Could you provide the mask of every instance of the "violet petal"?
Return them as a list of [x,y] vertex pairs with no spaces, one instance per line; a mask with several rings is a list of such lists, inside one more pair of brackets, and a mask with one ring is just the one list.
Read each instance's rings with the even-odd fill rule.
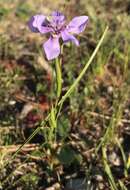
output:
[[57,11],[53,11],[55,12],[52,12],[51,17],[52,15],[52,25],[58,26],[58,25],[62,26],[65,22],[65,16],[61,13]]
[[77,16],[79,17],[74,17],[67,26],[67,28],[68,32],[76,34],[78,34],[84,31],[85,27],[86,27],[88,20],[88,16]]
[[71,34],[69,34],[67,30],[65,30],[61,32],[61,36],[65,44],[66,43],[70,41],[73,41],[71,42],[75,43],[76,46],[79,46],[79,41]]
[[54,37],[50,36],[49,40],[44,43],[43,46],[46,56],[48,60],[51,60],[59,56],[60,52],[60,50],[59,37]]
[[43,33],[41,34],[47,33],[52,31],[52,28],[47,26],[47,24],[48,24],[45,16],[40,14],[38,15],[36,15],[32,17],[28,23],[30,29],[34,32],[38,32]]
[[29,29],[33,32],[39,32],[38,28],[36,26],[35,28],[33,24],[35,19],[34,20],[34,16],[32,16],[28,22]]

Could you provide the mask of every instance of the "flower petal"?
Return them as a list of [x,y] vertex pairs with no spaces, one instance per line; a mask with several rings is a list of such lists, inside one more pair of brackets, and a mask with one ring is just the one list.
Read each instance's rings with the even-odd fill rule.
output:
[[78,34],[84,31],[85,28],[87,24],[88,20],[88,16],[77,16],[79,17],[74,17],[67,26],[67,27],[68,32],[75,33],[73,34]]
[[59,37],[53,37],[51,36],[48,41],[46,41],[43,45],[44,50],[47,58],[49,60],[51,60],[59,56],[60,52],[60,50]]
[[30,29],[34,32],[39,32],[44,34],[45,33],[51,32],[52,30],[52,28],[50,27],[48,27],[48,23],[46,17],[44,15],[38,14],[40,15],[36,15],[32,17],[31,17],[30,21],[28,23]]
[[37,27],[33,27],[35,26],[33,25],[35,18],[34,20],[34,15],[33,18],[32,16],[28,22],[29,29],[33,32],[39,32],[39,31]]
[[61,13],[57,11],[53,11],[55,12],[52,12],[51,17],[51,24],[55,29],[55,27],[60,28],[64,25],[65,21],[65,16]]
[[61,13],[57,11],[53,11],[55,12],[52,12],[51,16],[52,16],[54,22],[58,23],[61,22],[65,21],[65,16]]
[[79,42],[73,35],[69,34],[67,30],[65,30],[61,32],[61,36],[63,40],[65,43],[71,41],[75,43],[75,45],[79,46]]

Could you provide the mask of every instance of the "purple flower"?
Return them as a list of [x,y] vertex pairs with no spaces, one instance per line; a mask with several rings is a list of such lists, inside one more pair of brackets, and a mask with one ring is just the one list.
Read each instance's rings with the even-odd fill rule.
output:
[[39,14],[32,17],[29,22],[29,28],[34,32],[38,32],[42,34],[50,33],[50,37],[43,45],[44,50],[47,58],[49,60],[51,60],[59,56],[60,52],[60,45],[59,40],[61,37],[64,43],[71,41],[74,43],[78,46],[79,45],[79,41],[77,40],[73,34],[78,34],[84,31],[88,21],[88,16],[82,16],[74,17],[67,26],[65,16],[61,13],[56,11],[51,14],[51,16],[47,17],[43,15]]

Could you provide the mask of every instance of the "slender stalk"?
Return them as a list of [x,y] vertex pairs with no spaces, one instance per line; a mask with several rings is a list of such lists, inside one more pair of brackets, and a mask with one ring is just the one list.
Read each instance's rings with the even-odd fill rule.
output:
[[62,88],[62,78],[61,65],[61,58],[57,58],[55,62],[56,75],[57,89],[57,96],[58,100],[61,94]]
[[64,102],[70,95],[73,91],[74,89],[82,78],[87,70],[89,66],[92,62],[101,45],[103,41],[108,30],[108,25],[105,29],[105,30],[99,42],[96,47],[96,48],[90,58],[88,62],[87,62],[85,66],[75,81],[71,86],[64,96],[62,97],[58,104],[59,105],[63,104]]

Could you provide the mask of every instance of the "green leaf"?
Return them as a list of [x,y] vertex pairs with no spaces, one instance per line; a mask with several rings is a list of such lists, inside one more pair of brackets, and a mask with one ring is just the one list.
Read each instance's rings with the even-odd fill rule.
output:
[[121,180],[118,181],[121,188],[121,190],[129,190],[127,188]]
[[58,103],[58,106],[64,103],[64,102],[71,94],[79,83],[85,74],[89,67],[95,57],[95,56],[97,53],[106,35],[108,31],[108,25],[105,29],[105,30],[101,38],[94,51],[87,63],[86,63],[84,67],[80,73],[79,75],[74,82],[67,91]]
[[37,151],[32,151],[34,152],[30,155],[37,157],[43,157],[44,155],[44,153],[39,150],[35,150]]
[[58,122],[58,126],[57,131],[59,136],[63,137],[61,138],[66,138],[67,137],[70,130],[70,123],[69,119],[64,117],[63,115]]
[[31,189],[37,186],[39,178],[38,176],[33,173],[29,173],[21,177],[21,179],[20,179],[23,184],[24,182],[24,187]]
[[75,163],[80,164],[83,162],[83,157],[79,154],[75,154]]
[[75,159],[75,155],[76,153],[75,152],[70,146],[66,145],[67,146],[63,146],[58,156],[59,161],[63,164],[66,165],[70,165]]
[[50,126],[49,136],[48,137],[49,141],[53,141],[55,137],[55,131],[57,127],[56,115],[55,114],[56,111],[54,107],[52,106],[50,114],[49,124]]
[[50,115],[50,119],[51,127],[54,129],[52,130],[56,129],[57,126],[55,114],[55,110],[53,106],[52,107]]
[[38,83],[36,87],[37,94],[39,92],[44,92],[45,90],[45,88],[43,84],[39,83]]

